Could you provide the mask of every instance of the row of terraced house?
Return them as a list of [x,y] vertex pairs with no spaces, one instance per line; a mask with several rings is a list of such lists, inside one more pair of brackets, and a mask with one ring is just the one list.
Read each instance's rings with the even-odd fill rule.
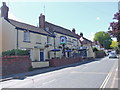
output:
[[[38,67],[42,67],[49,66],[48,59],[58,58],[67,57],[73,57],[78,56],[85,57],[83,56],[90,57],[94,57],[94,55],[92,49],[92,41],[89,40],[84,37],[82,33],[80,35],[76,34],[76,30],[75,29],[71,30],[69,30],[63,27],[53,24],[49,22],[45,21],[45,15],[41,14],[40,13],[39,20],[39,26],[35,26],[14,20],[8,18],[8,15],[9,9],[4,2],[3,5],[1,8],[0,26],[1,30],[0,31],[2,38],[0,39],[0,43],[2,43],[0,47],[1,49],[0,54],[3,50],[4,51],[15,49],[19,49],[28,50],[30,51],[30,57],[33,63],[31,64],[35,67],[40,66]],[[39,62],[38,64],[34,64],[34,61]]]

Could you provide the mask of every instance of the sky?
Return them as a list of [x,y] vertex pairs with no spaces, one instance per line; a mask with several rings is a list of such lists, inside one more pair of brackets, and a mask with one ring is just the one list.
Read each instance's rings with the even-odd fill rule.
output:
[[[68,29],[71,30],[74,28],[75,28],[77,34],[80,34],[81,31],[85,37],[88,39],[93,41],[94,35],[96,32],[103,31],[107,31],[109,26],[109,23],[114,21],[113,18],[114,14],[118,11],[118,1],[113,2],[113,1],[100,2],[98,1],[88,1],[84,2],[74,1],[70,2],[68,1],[64,2],[59,2],[51,1],[53,2],[43,1],[23,1],[17,2],[19,1],[14,1],[6,0],[7,5],[9,8],[9,18],[19,21],[27,23],[33,25],[38,26],[39,21],[39,17],[41,13],[45,15],[45,20],[56,25],[58,25]],[[0,2],[0,6],[2,6],[2,1],[6,1],[5,0],[1,0]]]

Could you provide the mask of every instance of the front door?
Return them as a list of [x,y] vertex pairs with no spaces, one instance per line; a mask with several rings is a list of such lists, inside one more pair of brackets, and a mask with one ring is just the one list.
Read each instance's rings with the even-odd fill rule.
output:
[[40,51],[40,61],[44,61],[44,52],[42,51]]

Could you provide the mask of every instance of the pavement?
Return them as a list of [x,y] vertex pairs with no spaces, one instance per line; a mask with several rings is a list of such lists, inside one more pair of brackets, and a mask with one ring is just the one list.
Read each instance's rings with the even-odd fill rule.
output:
[[6,76],[0,77],[0,82],[1,82],[14,79],[23,79],[27,77],[27,76],[31,76],[39,74],[53,71],[57,70],[68,67],[75,66],[82,64],[88,63],[99,59],[101,58],[96,59],[98,58],[90,60],[84,60],[81,62],[76,63],[62,66],[54,67],[47,67],[36,69],[35,69],[32,71],[22,73],[14,74]]

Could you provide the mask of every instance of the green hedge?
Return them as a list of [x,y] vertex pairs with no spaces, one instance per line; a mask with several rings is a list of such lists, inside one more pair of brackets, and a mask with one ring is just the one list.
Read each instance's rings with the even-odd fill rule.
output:
[[16,56],[14,55],[21,56],[30,55],[28,50],[24,50],[16,49],[12,49],[14,50],[10,50],[2,52],[2,56]]

